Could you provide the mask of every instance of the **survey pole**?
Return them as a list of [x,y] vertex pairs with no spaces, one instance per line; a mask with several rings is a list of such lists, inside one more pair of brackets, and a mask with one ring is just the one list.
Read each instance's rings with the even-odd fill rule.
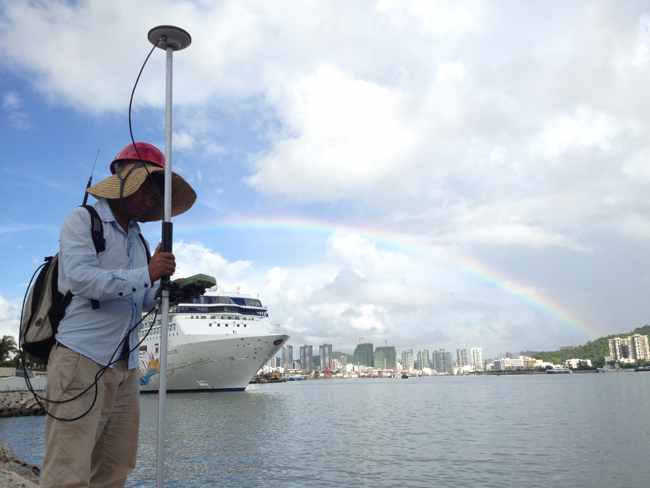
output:
[[[188,47],[191,43],[191,35],[179,27],[164,25],[151,29],[148,34],[149,42],[166,51],[165,101],[165,153],[166,163],[164,169],[164,208],[162,228],[162,251],[167,252],[172,252],[173,230],[171,218],[172,200],[172,94],[173,68],[173,52]],[[164,487],[164,469],[165,452],[164,448],[167,381],[167,361],[168,345],[170,281],[168,276],[162,278],[160,345],[159,358],[159,378],[157,428],[156,486],[160,488]]]

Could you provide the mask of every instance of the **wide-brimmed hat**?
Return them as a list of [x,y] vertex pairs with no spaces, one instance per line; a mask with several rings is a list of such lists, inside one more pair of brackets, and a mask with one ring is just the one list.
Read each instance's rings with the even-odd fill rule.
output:
[[[151,162],[145,162],[146,155],[137,161],[118,157],[130,146],[126,147],[111,164],[111,170],[115,173],[86,190],[92,195],[99,198],[114,199],[126,198],[137,192],[145,181],[149,178],[163,179],[165,161],[162,155]],[[172,216],[178,215],[188,210],[194,203],[196,199],[196,194],[192,187],[177,173],[172,172],[172,193],[171,197]],[[144,216],[139,220],[146,221],[154,221],[163,219],[163,207],[162,202],[160,208],[152,210],[149,215]],[[136,143],[137,146],[146,144],[144,143]]]

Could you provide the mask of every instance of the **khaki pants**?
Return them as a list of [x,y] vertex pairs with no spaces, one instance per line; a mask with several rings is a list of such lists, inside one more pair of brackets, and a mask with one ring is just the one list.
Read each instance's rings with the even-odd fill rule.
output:
[[[139,397],[138,370],[128,370],[125,361],[119,361],[115,366],[106,370],[98,383],[98,393],[96,403],[87,415],[73,422],[55,420],[48,416],[46,431],[46,451],[40,482],[41,487],[71,488],[75,487],[123,487],[129,472],[135,467],[137,451],[139,420]],[[98,364],[65,347],[55,346],[49,356],[47,398],[54,400],[71,398],[93,383],[95,375],[100,368]],[[94,386],[80,398],[64,404],[49,403],[47,407],[49,412],[58,417],[65,418],[77,417],[86,411],[92,403],[95,391]]]

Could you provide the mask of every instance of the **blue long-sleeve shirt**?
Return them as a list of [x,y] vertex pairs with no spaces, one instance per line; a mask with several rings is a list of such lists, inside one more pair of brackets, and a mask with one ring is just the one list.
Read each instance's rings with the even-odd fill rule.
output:
[[[108,364],[122,339],[140,318],[143,312],[152,308],[157,287],[150,282],[145,248],[139,236],[140,226],[134,221],[129,222],[128,233],[124,231],[115,219],[106,199],[99,199],[94,206],[103,224],[103,232],[106,244],[104,251],[97,255],[91,235],[91,220],[88,211],[81,207],[74,209],[64,222],[60,235],[58,287],[61,293],[71,292],[73,297],[59,325],[56,341],[102,365]],[[133,369],[138,368],[138,350],[129,354],[128,368]],[[129,349],[133,348],[138,342],[139,325],[129,335]],[[97,310],[92,308],[90,299],[99,301],[100,306]],[[121,352],[121,347],[112,358],[117,359]]]

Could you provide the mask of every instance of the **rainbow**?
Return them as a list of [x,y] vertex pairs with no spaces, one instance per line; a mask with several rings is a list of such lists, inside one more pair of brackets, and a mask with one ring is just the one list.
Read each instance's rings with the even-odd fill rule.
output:
[[568,324],[584,333],[590,338],[594,338],[599,335],[598,331],[592,329],[585,321],[581,320],[578,316],[556,300],[534,288],[516,280],[468,255],[460,255],[459,259],[464,269],[483,281],[501,289],[526,303],[545,314],[552,316],[562,322]]
[[[244,230],[251,229],[265,229],[272,230],[283,229],[327,235],[339,231],[362,234],[372,240],[388,247],[405,251],[416,249],[422,251],[430,251],[433,245],[423,238],[369,225],[351,225],[310,218],[287,216],[260,217],[247,215],[233,215],[220,220],[214,224],[181,226],[178,230],[193,233],[200,231],[208,231],[221,228]],[[500,289],[535,309],[564,323],[592,338],[597,336],[598,332],[563,305],[552,297],[532,287],[514,279],[502,272],[481,262],[474,257],[464,254],[454,253],[454,259],[464,272],[483,282]]]

